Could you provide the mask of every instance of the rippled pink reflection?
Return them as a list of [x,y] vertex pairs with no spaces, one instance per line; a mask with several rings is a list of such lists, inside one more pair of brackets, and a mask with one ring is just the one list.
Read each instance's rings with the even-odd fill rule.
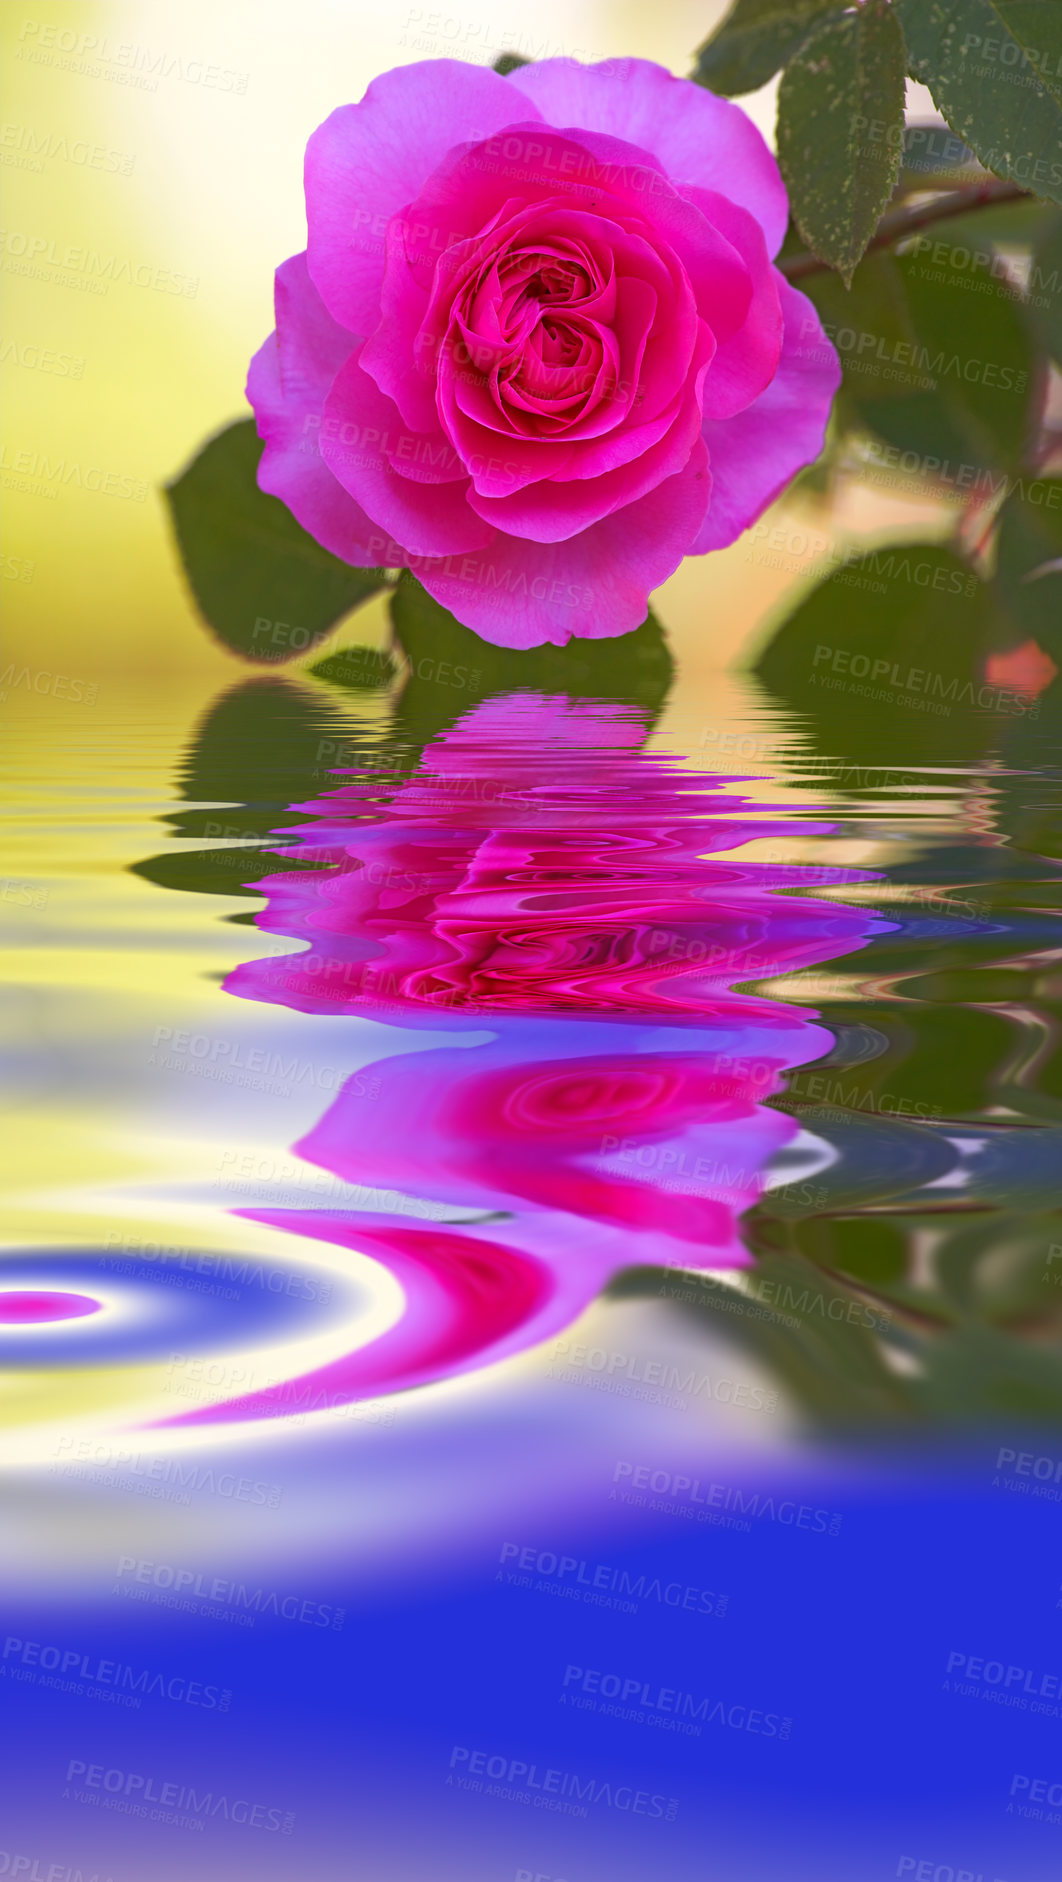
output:
[[631,708],[514,694],[481,704],[427,750],[417,774],[389,789],[365,775],[296,810],[314,820],[282,854],[318,860],[324,868],[266,877],[260,927],[305,941],[304,953],[245,964],[226,983],[232,993],[313,1013],[352,1014],[453,1032],[453,1044],[391,1057],[361,1069],[297,1151],[347,1183],[393,1190],[460,1220],[411,1223],[408,1213],[254,1211],[252,1219],[335,1242],[380,1260],[401,1284],[406,1310],[389,1332],[311,1374],[178,1421],[280,1416],[290,1404],[330,1406],[459,1374],[504,1359],[568,1325],[619,1268],[644,1262],[716,1268],[748,1262],[737,1219],[762,1191],[767,1163],[797,1127],[762,1101],[781,1088],[783,1072],[824,1054],[831,1036],[801,1009],[732,988],[851,953],[882,924],[869,911],[789,892],[815,880],[814,871],[744,858],[750,839],[793,835],[793,821],[768,816],[715,777],[640,748],[645,726]]

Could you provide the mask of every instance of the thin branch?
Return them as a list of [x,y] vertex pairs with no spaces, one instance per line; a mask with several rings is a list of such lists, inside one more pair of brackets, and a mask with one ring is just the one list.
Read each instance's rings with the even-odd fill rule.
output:
[[[961,188],[915,206],[901,207],[883,216],[866,252],[890,245],[926,227],[980,208],[1018,201],[1038,199],[1018,184],[992,179],[982,184]],[[812,253],[805,251],[791,256],[778,264],[782,273],[792,282],[829,268],[828,264]]]

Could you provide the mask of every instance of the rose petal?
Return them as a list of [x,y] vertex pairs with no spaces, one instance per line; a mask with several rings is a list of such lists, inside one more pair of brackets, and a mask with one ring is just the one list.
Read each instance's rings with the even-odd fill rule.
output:
[[304,253],[285,261],[276,272],[275,297],[277,328],[250,362],[246,394],[255,412],[258,432],[266,444],[258,470],[258,487],[281,500],[300,523],[324,548],[355,566],[374,566],[379,560],[380,529],[335,478],[320,455],[319,442],[323,409],[333,378],[350,350],[350,334],[331,319],[308,275]]
[[405,423],[416,431],[429,431],[437,424],[434,386],[430,376],[417,369],[417,338],[428,307],[428,294],[415,278],[407,260],[401,221],[397,218],[388,226],[386,264],[381,290],[379,322],[365,344],[361,356],[362,368],[374,378],[381,391],[397,405]]
[[360,103],[340,107],[310,136],[305,165],[309,270],[332,316],[356,334],[367,335],[378,325],[387,226],[392,217],[419,194],[428,175],[454,146],[487,136],[515,120],[535,119],[538,110],[513,94],[508,81],[490,70],[461,60],[438,60],[399,67],[374,79]]
[[647,495],[566,541],[546,546],[497,533],[487,555],[415,563],[414,572],[428,592],[482,638],[496,645],[525,648],[546,643],[565,645],[571,637],[607,638],[633,631],[646,617],[649,594],[677,568],[703,520],[710,488],[707,453],[699,441],[684,468]]
[[553,473],[564,474],[570,461],[571,450],[564,439],[525,438],[498,423],[498,415],[486,387],[463,383],[461,375],[448,359],[441,363],[438,399],[441,421],[462,463],[485,485],[505,494]]
[[[613,321],[621,347],[620,387],[623,402],[568,423],[560,439],[559,428],[547,426],[543,435],[568,443],[613,429],[631,407],[639,424],[673,407],[676,391],[685,378],[692,357],[698,324],[694,296],[678,258],[603,215],[591,216],[551,202],[532,206],[505,227],[506,240],[533,242],[541,236],[540,223],[558,224],[571,233],[585,229],[589,241],[609,248],[600,257],[601,266],[622,276],[624,305],[616,308]],[[418,342],[418,357],[423,359],[431,346],[437,347],[450,318],[449,310],[467,290],[467,280],[481,272],[475,248],[465,243],[459,257],[444,256],[437,267],[431,301]],[[458,397],[460,408],[489,427],[516,433],[517,421],[511,409],[506,417],[467,390]],[[491,361],[492,349],[486,343],[481,353],[468,341],[461,380],[467,388],[475,384]],[[641,282],[653,289],[657,302],[650,327],[631,319],[637,302],[648,315],[648,304],[634,284]],[[455,392],[449,391],[442,414],[445,423]],[[610,285],[618,301],[622,285],[610,279]],[[536,474],[554,474],[556,466]]]
[[[739,332],[719,344],[705,379],[703,401],[705,418],[726,419],[747,407],[767,388],[777,369],[782,345],[783,322],[778,290],[780,277],[768,258],[761,225],[750,214],[716,192],[692,189],[688,194],[744,257],[754,285],[747,317]],[[710,322],[710,311],[702,310]]]
[[712,498],[708,514],[690,553],[701,553],[727,546],[755,521],[801,468],[814,461],[822,449],[832,402],[841,378],[840,364],[811,302],[780,277],[779,295],[785,324],[780,362],[772,382],[753,404],[730,420],[705,420],[703,435],[711,456]]
[[510,124],[501,135],[450,153],[433,173],[407,215],[406,253],[415,276],[427,288],[435,281],[438,262],[459,236],[478,235],[524,202],[536,204],[541,214],[552,202],[648,230],[656,246],[666,245],[678,258],[689,277],[699,307],[711,307],[711,326],[720,340],[738,331],[745,320],[753,286],[743,257],[692,201],[679,194],[648,150],[591,130],[565,134],[540,124]]
[[446,556],[486,547],[493,530],[467,506],[467,481],[419,481],[398,473],[391,460],[405,453],[412,471],[419,460],[422,476],[437,452],[442,454],[441,473],[453,468],[453,450],[440,431],[434,436],[409,431],[396,406],[381,393],[374,380],[360,366],[358,346],[336,377],[326,402],[320,454],[335,477],[377,523],[380,534],[387,533],[415,555]]
[[[468,501],[478,514],[507,532],[544,544],[564,541],[641,498],[682,469],[699,436],[702,425],[700,391],[714,345],[708,330],[701,326],[692,370],[671,423],[663,434],[658,436],[659,420],[646,427],[641,449],[595,476],[550,478],[496,498],[484,497],[474,483]],[[597,442],[605,448],[612,443],[611,437]]]
[[788,219],[788,201],[778,167],[759,130],[739,106],[687,80],[676,78],[658,64],[638,59],[619,59],[588,66],[566,57],[527,64],[513,72],[506,81],[533,103],[546,121],[554,125],[609,133],[644,148],[658,159],[673,182],[721,191],[755,216],[764,230],[769,254],[774,257],[784,237]]

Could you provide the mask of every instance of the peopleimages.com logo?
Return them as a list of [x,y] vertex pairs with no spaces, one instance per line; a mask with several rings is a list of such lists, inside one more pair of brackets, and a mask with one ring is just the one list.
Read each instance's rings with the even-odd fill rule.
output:
[[36,1668],[57,1678],[44,1682],[81,1695],[94,1685],[138,1706],[142,1696],[150,1695],[211,1710],[228,1711],[232,1695],[230,1690],[179,1675],[169,1675],[147,1668],[137,1669],[116,1660],[106,1659],[78,1648],[63,1649],[55,1645],[8,1635],[3,1650],[2,1672],[35,1678]]
[[694,1695],[679,1688],[666,1687],[644,1677],[568,1664],[564,1672],[560,1702],[599,1712],[625,1722],[651,1725],[657,1728],[700,1736],[704,1722],[751,1734],[789,1740],[793,1722],[789,1716],[715,1698]]
[[1025,1773],[1014,1773],[1009,1790],[1009,1800],[1006,1807],[1007,1813],[1057,1825],[1062,1824],[1062,1778],[1034,1777]]
[[110,1874],[105,1875],[98,1869],[87,1870],[75,1865],[57,1862],[47,1863],[39,1856],[0,1850],[0,1878],[20,1878],[22,1882],[116,1882]]
[[595,1598],[600,1605],[613,1606],[612,1597],[618,1597],[626,1606],[643,1599],[684,1611],[720,1617],[725,1613],[729,1597],[695,1585],[667,1581],[610,1564],[595,1564],[575,1557],[512,1542],[502,1543],[499,1560],[502,1564],[511,1563],[522,1572],[507,1577],[515,1585],[534,1586],[530,1576],[535,1575],[573,1597],[585,1595]]
[[942,1690],[953,1691],[960,1696],[981,1698],[1009,1708],[1016,1708],[1056,1718],[1062,1717],[1062,1675],[954,1650],[949,1653]]
[[19,1856],[15,1850],[0,1850],[0,1876],[21,1876],[21,1882],[116,1882],[112,1874],[106,1874],[100,1869],[79,1869],[76,1863],[45,1863],[43,1856]]
[[684,1474],[618,1459],[613,1470],[613,1483],[629,1484],[635,1489],[705,1507],[776,1522],[784,1526],[833,1535],[839,1534],[843,1519],[841,1514],[760,1492],[691,1477]]
[[118,1587],[128,1575],[145,1588],[168,1592],[185,1599],[190,1598],[247,1616],[252,1625],[248,1611],[334,1630],[342,1629],[346,1610],[320,1601],[257,1586],[252,1587],[206,1572],[122,1555],[117,1564]]
[[996,1877],[983,1870],[974,1870],[963,1867],[956,1868],[952,1864],[935,1862],[932,1858],[918,1858],[911,1856],[901,1855],[894,1873],[896,1877],[909,1877],[911,1882],[1005,1882],[1004,1878]]
[[1030,1452],[1016,1452],[1007,1446],[997,1451],[996,1470],[1008,1470],[1021,1477],[1031,1477],[1040,1482],[1062,1483],[1062,1457],[1038,1456]]
[[600,1779],[466,1747],[454,1746],[450,1755],[447,1782],[482,1791],[484,1777],[494,1786],[517,1787],[517,1801],[534,1801],[538,1807],[568,1813],[585,1814],[585,1810],[565,1811],[565,1805],[601,1804],[625,1813],[673,1821],[680,1805],[677,1799]]
[[[129,1801],[132,1808],[124,1812],[169,1822],[168,1812],[187,1813],[191,1819],[226,1821],[249,1827],[290,1834],[295,1822],[294,1812],[214,1790],[197,1788],[190,1784],[72,1759],[66,1769],[67,1787],[77,1782],[84,1793],[98,1793],[104,1799]],[[157,1806],[149,1812],[147,1805]]]

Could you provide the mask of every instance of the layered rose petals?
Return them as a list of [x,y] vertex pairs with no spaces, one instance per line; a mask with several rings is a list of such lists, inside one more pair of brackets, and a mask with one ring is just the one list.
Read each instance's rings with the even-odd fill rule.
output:
[[255,359],[247,389],[266,445],[259,478],[326,547],[353,563],[410,566],[432,594],[485,639],[515,647],[627,633],[645,618],[649,594],[689,552],[732,542],[820,446],[838,376],[834,356],[808,303],[791,291],[770,261],[785,228],[785,197],[774,160],[741,110],[640,60],[599,68],[557,59],[521,69],[511,80],[450,61],[404,68],[374,82],[362,104],[337,111],[313,137],[307,155],[308,252],[277,271],[277,333]]

